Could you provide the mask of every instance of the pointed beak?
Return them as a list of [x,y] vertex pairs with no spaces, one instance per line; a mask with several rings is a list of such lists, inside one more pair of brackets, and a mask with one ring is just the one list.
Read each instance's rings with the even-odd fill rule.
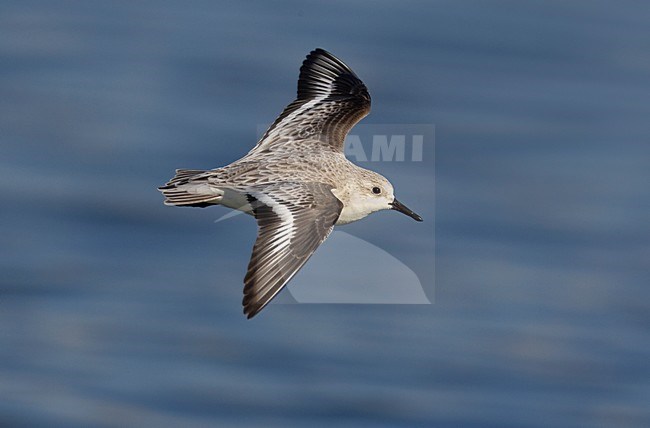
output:
[[419,222],[422,222],[423,220],[420,216],[407,207],[401,203],[396,199],[394,199],[394,200],[391,204],[392,209],[400,212],[410,217]]

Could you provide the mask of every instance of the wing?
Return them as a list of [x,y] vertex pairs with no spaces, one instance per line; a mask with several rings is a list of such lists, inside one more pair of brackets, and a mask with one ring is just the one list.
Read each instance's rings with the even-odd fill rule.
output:
[[279,183],[246,192],[259,226],[258,235],[244,281],[244,296],[243,300],[244,312],[251,319],[272,300],[305,263],[317,248],[329,235],[343,207],[342,203],[332,194],[330,186],[319,183]]
[[347,65],[330,53],[322,49],[316,49],[309,54],[301,66],[298,84],[297,99],[287,106],[250,153],[271,150],[281,150],[287,147],[291,150],[312,149],[314,144],[320,144],[334,151],[342,153],[345,136],[354,125],[369,113],[372,101],[365,85]]

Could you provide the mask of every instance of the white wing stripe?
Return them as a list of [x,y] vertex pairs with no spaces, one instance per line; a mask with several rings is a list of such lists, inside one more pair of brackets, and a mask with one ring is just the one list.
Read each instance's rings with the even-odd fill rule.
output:
[[292,212],[286,206],[264,193],[255,193],[254,196],[261,202],[270,207],[274,213],[278,215],[282,222],[282,226],[277,231],[273,240],[274,244],[274,252],[285,248],[290,245],[290,241],[294,231],[294,220]]
[[[288,115],[279,122],[272,131],[264,140],[267,141],[272,137],[279,135],[279,132],[284,124],[288,124],[298,116],[308,110],[313,106],[317,104],[327,97],[326,96],[322,96],[309,101],[301,106],[293,112]],[[262,142],[260,147],[264,146],[264,142]]]

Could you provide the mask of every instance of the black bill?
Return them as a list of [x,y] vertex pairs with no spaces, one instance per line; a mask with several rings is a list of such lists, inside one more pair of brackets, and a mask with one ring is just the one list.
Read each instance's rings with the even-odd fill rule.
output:
[[420,222],[424,220],[417,214],[407,207],[401,203],[396,199],[393,199],[395,200],[391,203],[392,209],[400,212]]

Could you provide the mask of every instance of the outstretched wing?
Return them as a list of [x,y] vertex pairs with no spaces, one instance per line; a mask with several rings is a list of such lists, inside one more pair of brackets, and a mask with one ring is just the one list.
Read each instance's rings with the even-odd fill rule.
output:
[[365,85],[347,65],[330,53],[320,48],[309,53],[301,68],[298,83],[297,99],[287,106],[250,153],[271,150],[308,150],[313,148],[313,144],[320,143],[336,152],[343,152],[344,138],[354,125],[369,113],[372,101]]
[[278,183],[246,191],[259,227],[258,235],[244,281],[243,311],[250,319],[267,305],[299,270],[330,233],[343,207],[342,203],[332,194],[330,186],[319,183]]

